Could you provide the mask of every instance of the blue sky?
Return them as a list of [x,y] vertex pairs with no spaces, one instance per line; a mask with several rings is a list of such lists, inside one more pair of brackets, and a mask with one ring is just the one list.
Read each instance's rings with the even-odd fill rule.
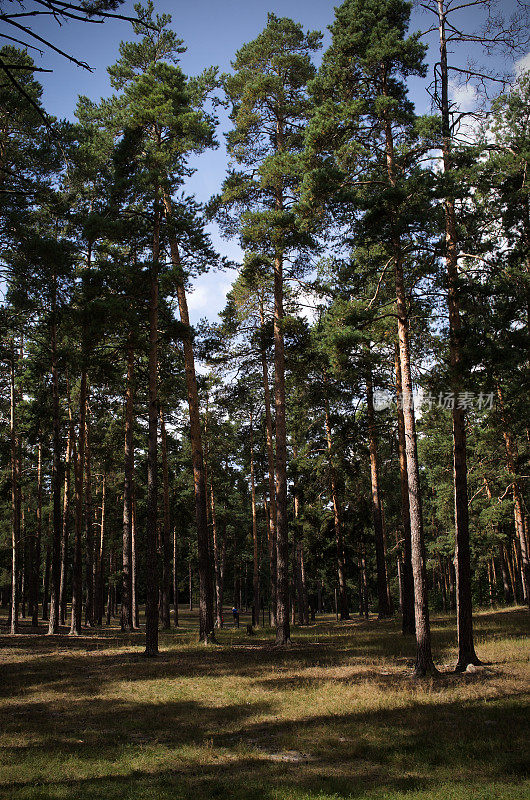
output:
[[[244,43],[254,38],[266,24],[268,11],[300,21],[306,29],[318,29],[324,33],[324,48],[329,40],[328,25],[333,21],[335,1],[329,0],[282,0],[263,2],[258,0],[218,0],[154,0],[157,13],[166,13],[172,15],[172,27],[188,48],[180,60],[184,71],[191,75],[199,73],[207,66],[218,65],[221,71],[228,71],[235,52]],[[52,18],[36,18],[32,30],[93,67],[93,72],[88,72],[47,51],[43,57],[33,53],[37,66],[53,69],[53,73],[39,76],[44,88],[43,102],[48,112],[58,117],[73,118],[78,95],[84,94],[96,101],[111,92],[106,68],[118,59],[120,40],[133,38],[132,30],[128,22],[110,20],[101,25],[91,25],[73,21],[60,27]],[[190,312],[193,322],[204,316],[213,320],[224,304],[224,296],[234,277],[234,272],[201,275],[190,298]],[[220,147],[201,156],[196,163],[197,170],[186,188],[203,202],[219,190],[226,168],[226,155],[223,145],[222,124],[219,131]],[[410,84],[410,95],[419,112],[429,111],[429,98],[425,88],[428,81],[413,80]],[[222,240],[212,225],[212,237],[219,250],[233,259],[240,257],[237,243]],[[454,95],[468,108],[474,101],[473,93],[465,88],[454,90]],[[428,28],[426,15],[413,12],[411,31]],[[515,7],[515,0],[497,0],[495,9],[509,14]],[[426,40],[432,47],[432,59],[436,56],[437,37],[432,33]],[[511,69],[512,64],[490,59],[488,66]],[[459,55],[461,64],[471,54],[486,60],[480,53],[467,50]],[[128,0],[120,9],[120,13],[133,14],[133,3]],[[467,29],[472,19],[467,11],[462,11],[462,23]]]

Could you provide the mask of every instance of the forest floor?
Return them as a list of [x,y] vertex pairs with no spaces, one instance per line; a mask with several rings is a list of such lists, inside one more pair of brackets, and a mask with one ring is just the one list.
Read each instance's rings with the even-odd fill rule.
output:
[[294,628],[292,648],[276,650],[270,629],[247,636],[245,614],[239,631],[230,626],[218,633],[218,645],[201,646],[196,643],[196,616],[182,610],[182,627],[160,635],[161,656],[148,660],[143,657],[143,634],[122,635],[116,626],[74,639],[65,635],[51,638],[28,627],[18,637],[5,636],[6,620],[2,620],[0,643],[0,800],[79,798],[83,800],[210,800],[217,798],[272,800],[522,800],[530,797],[528,734],[530,685],[528,666],[528,612],[518,608],[476,614],[476,650],[487,665],[473,673],[451,674],[455,661],[455,621],[443,615],[433,618],[433,651],[443,675],[438,679],[412,680],[414,642],[401,637],[399,619],[337,622],[327,615],[307,629]]

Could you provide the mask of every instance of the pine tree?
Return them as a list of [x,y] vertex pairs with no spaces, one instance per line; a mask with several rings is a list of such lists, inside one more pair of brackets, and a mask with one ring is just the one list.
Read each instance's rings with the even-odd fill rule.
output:
[[240,48],[233,63],[233,74],[225,78],[225,90],[232,107],[231,118],[234,126],[228,135],[229,153],[239,168],[227,177],[219,203],[234,207],[243,245],[273,260],[274,292],[274,318],[275,430],[277,591],[276,625],[278,646],[287,645],[290,640],[288,607],[289,603],[287,492],[287,437],[285,412],[284,265],[288,255],[307,248],[311,242],[298,223],[292,207],[302,176],[301,148],[303,144],[302,131],[308,116],[310,105],[306,88],[315,71],[310,59],[312,53],[318,49],[321,37],[317,32],[304,33],[301,26],[288,19],[269,14],[266,28],[257,38]]
[[[157,438],[158,420],[157,379],[159,276],[162,251],[166,238],[169,243],[172,266],[171,276],[181,318],[195,480],[196,512],[199,549],[200,601],[200,639],[206,641],[213,636],[212,598],[206,520],[206,491],[199,417],[199,408],[192,339],[186,296],[186,282],[192,269],[202,269],[207,259],[215,261],[216,257],[201,226],[199,210],[193,203],[175,202],[173,195],[188,174],[187,159],[189,154],[213,145],[212,119],[205,113],[202,106],[208,93],[215,84],[215,71],[210,70],[198,79],[189,82],[175,63],[183,49],[182,43],[168,27],[170,17],[165,15],[153,17],[153,3],[143,9],[139,4],[136,8],[149,22],[151,29],[139,42],[122,43],[121,58],[109,71],[113,86],[122,92],[116,101],[114,119],[119,129],[124,130],[138,169],[138,180],[149,200],[153,223],[152,256],[150,271],[149,419],[148,480],[148,553],[147,655],[156,655],[158,648],[158,577],[156,552],[157,460]],[[193,241],[191,265],[182,256],[180,245]],[[142,34],[143,26],[134,25],[135,33]]]
[[417,654],[415,672],[419,675],[434,671],[431,652],[421,495],[412,388],[409,321],[405,279],[405,235],[410,236],[425,215],[424,194],[420,191],[422,179],[414,159],[425,144],[418,146],[417,126],[402,77],[426,74],[423,62],[424,49],[417,34],[405,38],[411,9],[408,3],[391,1],[382,5],[371,0],[348,0],[336,10],[336,19],[332,27],[332,44],[325,54],[314,89],[317,107],[307,138],[309,164],[315,157],[316,163],[306,180],[308,202],[322,202],[331,192],[341,221],[351,212],[347,199],[363,211],[362,235],[384,243],[394,267],[399,352],[402,383],[416,616]]

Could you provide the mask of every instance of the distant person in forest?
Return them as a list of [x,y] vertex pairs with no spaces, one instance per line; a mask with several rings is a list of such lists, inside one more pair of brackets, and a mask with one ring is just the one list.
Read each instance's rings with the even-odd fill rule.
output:
[[234,622],[234,626],[238,628],[239,628],[239,612],[236,606],[232,607],[232,611]]

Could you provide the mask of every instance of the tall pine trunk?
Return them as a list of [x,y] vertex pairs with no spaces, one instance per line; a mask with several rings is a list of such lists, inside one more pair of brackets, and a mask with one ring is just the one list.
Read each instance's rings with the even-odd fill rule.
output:
[[174,615],[174,626],[179,628],[179,609],[178,605],[179,601],[178,580],[178,558],[177,535],[176,527],[174,527],[173,532],[173,593]]
[[271,616],[270,623],[272,627],[276,627],[277,577],[277,561],[276,556],[277,538],[275,474],[275,462],[273,432],[268,367],[264,337],[265,323],[263,297],[260,297],[260,349],[264,395],[268,468],[269,500],[269,514],[268,519],[269,535],[268,539],[270,575],[270,602]]
[[514,514],[515,530],[520,550],[520,559],[521,563],[520,574],[524,600],[530,605],[530,563],[526,533],[526,516],[522,490],[520,484],[518,467],[519,453],[516,439],[510,428],[505,410],[503,393],[500,385],[497,385],[497,391],[503,430],[508,471],[512,479],[512,490],[514,506]]
[[[295,583],[298,609],[298,620],[300,625],[309,625],[309,612],[305,574],[303,547],[300,535],[299,526],[299,520],[301,500],[301,490],[298,478],[295,474],[293,485],[294,511],[295,523],[293,537],[293,571]],[[293,453],[295,460],[297,457],[297,449],[293,448]]]
[[66,602],[67,598],[66,591],[68,559],[69,518],[70,514],[70,494],[71,472],[72,455],[74,450],[74,438],[75,436],[73,416],[71,406],[69,384],[67,377],[67,391],[69,423],[66,449],[64,482],[63,491],[62,527],[61,544],[61,563],[60,582],[59,607],[60,625],[66,625]]
[[[472,609],[467,473],[465,409],[455,402],[452,410],[453,432],[453,454],[455,533],[455,552],[458,655],[456,670],[465,670],[468,664],[481,664],[474,650]],[[449,344],[451,387],[454,397],[458,398],[463,386],[462,341],[462,327],[459,298],[457,226],[454,199],[448,194],[444,199],[445,229],[445,258],[448,284],[447,299],[449,318]],[[443,166],[445,174],[450,175],[452,169],[450,105],[448,91],[448,73],[444,0],[438,0],[438,13],[440,44],[440,68]]]
[[132,566],[133,490],[134,456],[133,431],[134,421],[134,339],[133,332],[131,329],[128,334],[127,349],[127,367],[125,415],[124,456],[124,486],[123,509],[122,562],[121,620],[121,628],[125,631],[133,630],[134,624]]
[[[281,253],[277,253],[274,260],[274,344],[275,390],[276,452],[276,535],[277,573],[276,632],[276,645],[283,646],[290,643],[289,603],[289,557],[287,503],[287,454],[285,392],[285,361],[283,323],[284,316],[283,303],[283,262]],[[282,205],[281,200],[278,205],[281,210]]]
[[253,593],[252,616],[252,625],[256,627],[259,626],[260,596],[259,583],[259,559],[258,555],[259,549],[257,523],[256,497],[254,467],[254,457],[253,450],[254,446],[253,425],[253,416],[252,409],[250,409],[250,467],[251,489],[252,530],[253,554]]
[[[396,228],[397,222],[393,220],[393,232],[391,244],[394,261],[396,298],[396,307],[398,322],[398,344],[402,386],[405,441],[411,534],[411,555],[414,589],[416,647],[416,660],[414,672],[417,676],[437,673],[432,657],[427,584],[426,561],[418,458],[409,339],[409,326],[405,288],[401,240]],[[393,132],[388,115],[385,111],[383,115],[384,125],[387,172],[390,186],[396,186]],[[385,77],[383,94],[387,94]]]
[[87,387],[87,406],[85,418],[85,426],[86,430],[85,441],[85,546],[86,550],[85,557],[85,580],[86,584],[85,591],[85,623],[87,627],[93,627],[94,623],[94,529],[93,524],[91,458],[91,437],[89,403],[89,390]]
[[52,294],[50,337],[51,353],[52,389],[52,498],[53,517],[52,538],[51,588],[48,634],[57,634],[59,629],[61,559],[62,522],[61,509],[61,449],[59,393],[57,355],[57,279],[54,275]]
[[403,411],[403,398],[400,359],[399,347],[396,343],[395,373],[396,379],[397,413],[398,431],[398,447],[400,471],[401,508],[403,532],[402,596],[402,634],[415,634],[414,585],[412,566],[411,533],[408,480],[407,472],[405,427]]
[[12,531],[11,542],[12,555],[11,560],[11,595],[10,618],[10,634],[18,634],[19,598],[18,575],[18,552],[21,528],[21,514],[19,485],[20,481],[18,434],[17,425],[17,398],[15,378],[16,374],[16,352],[13,340],[11,340],[10,398],[10,433],[11,455],[11,511],[12,515],[11,526]]
[[37,475],[37,492],[36,527],[35,542],[33,556],[33,579],[34,593],[32,615],[32,626],[38,626],[38,614],[39,598],[41,550],[42,534],[42,442],[39,441],[38,448]]
[[132,501],[131,548],[131,574],[132,594],[133,628],[139,630],[139,608],[137,588],[137,555],[136,542],[137,538],[136,534],[137,530],[137,516],[136,499],[134,481],[134,469],[133,472]]
[[223,594],[224,596],[223,577],[222,550],[223,545],[220,541],[219,530],[217,520],[215,498],[213,484],[213,478],[210,474],[210,505],[212,521],[212,533],[213,543],[214,565],[215,593],[216,627],[222,628],[224,623],[223,616]]
[[102,625],[104,601],[104,563],[105,541],[106,503],[106,474],[104,473],[102,477],[101,516],[96,548],[95,591],[95,622],[98,627]]
[[403,412],[405,432],[407,471],[411,533],[411,554],[414,588],[415,626],[417,648],[416,653],[415,674],[419,676],[436,673],[432,657],[425,552],[417,445],[408,332],[408,322],[401,255],[396,251],[395,266],[399,342],[403,397]]
[[43,581],[42,612],[42,621],[48,621],[49,617],[48,613],[49,599],[49,585],[51,561],[51,554],[49,530],[48,530],[46,538],[46,551],[44,568]]
[[[192,454],[194,481],[196,525],[197,529],[199,585],[199,640],[205,643],[215,640],[214,633],[213,590],[211,576],[208,528],[207,519],[207,492],[199,410],[199,401],[187,300],[182,269],[177,241],[174,235],[170,235],[170,247],[172,263],[177,275],[176,283],[177,297],[181,322],[184,327],[183,345],[190,425],[190,437]],[[172,222],[172,208],[171,199],[167,193],[164,196],[164,207],[167,220]]]
[[[329,461],[329,472],[334,518],[334,525],[336,552],[336,563],[338,583],[338,612],[341,620],[349,619],[349,613],[346,582],[345,557],[340,509],[337,484],[332,452],[332,437],[329,410],[329,405],[327,395],[324,399],[325,407],[325,429]],[[324,382],[326,382],[326,377],[324,374]]]
[[146,628],[146,642],[145,655],[152,658],[158,654],[159,575],[158,562],[158,534],[157,527],[158,481],[157,448],[158,426],[157,374],[158,364],[158,327],[159,297],[158,276],[160,252],[160,210],[157,196],[155,200],[152,261],[149,278],[149,307],[148,311],[149,327],[148,386],[148,455],[146,541],[146,606],[145,610]]
[[161,443],[162,463],[163,493],[163,518],[162,541],[162,575],[161,608],[161,616],[163,628],[167,630],[171,628],[170,611],[171,569],[171,539],[169,497],[169,478],[167,448],[167,438],[164,412],[161,404],[160,409]]
[[[83,317],[81,337],[81,359],[82,363],[79,396],[79,424],[77,456],[74,466],[75,500],[75,521],[74,548],[72,578],[72,598],[70,635],[77,635],[81,634],[82,612],[82,594],[83,590],[82,571],[82,540],[84,497],[85,450],[86,436],[87,373],[88,352],[86,310]],[[87,268],[90,268],[92,255],[92,246],[89,241],[87,256]]]
[[504,600],[506,605],[510,604],[513,600],[513,595],[511,590],[509,570],[505,553],[505,549],[503,544],[501,541],[498,546],[499,556],[501,567],[503,583],[503,588]]

